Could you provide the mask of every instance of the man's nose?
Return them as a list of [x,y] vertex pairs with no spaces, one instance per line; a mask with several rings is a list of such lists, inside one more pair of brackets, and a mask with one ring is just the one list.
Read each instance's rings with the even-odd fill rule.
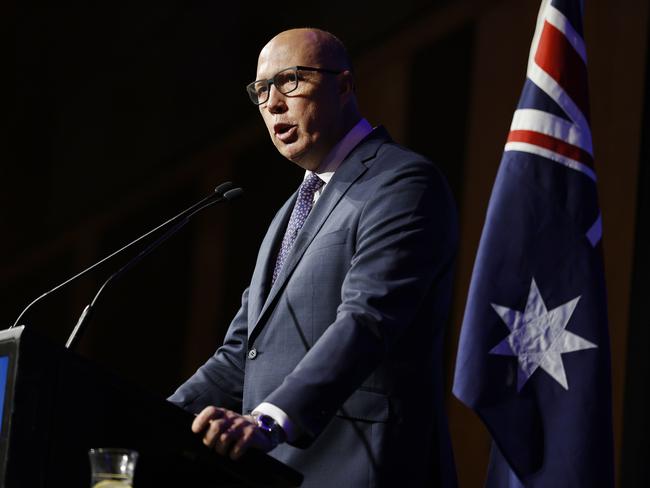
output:
[[287,108],[285,95],[280,92],[274,85],[270,85],[269,90],[269,98],[267,102],[267,110],[272,113],[280,113],[285,112]]

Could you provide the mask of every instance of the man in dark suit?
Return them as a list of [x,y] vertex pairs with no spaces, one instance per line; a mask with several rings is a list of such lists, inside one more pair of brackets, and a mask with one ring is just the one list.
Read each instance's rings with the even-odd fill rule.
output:
[[443,402],[443,329],[450,302],[453,262],[457,244],[457,226],[454,206],[445,180],[430,161],[394,143],[383,128],[372,128],[358,111],[349,59],[341,42],[329,33],[315,29],[295,29],[278,34],[260,51],[256,80],[247,87],[250,98],[258,107],[274,144],[281,154],[307,171],[299,189],[276,214],[261,245],[254,273],[222,346],[169,400],[198,414],[192,426],[215,451],[237,458],[249,447],[261,449],[305,474],[305,487],[418,486],[455,486],[456,480]]

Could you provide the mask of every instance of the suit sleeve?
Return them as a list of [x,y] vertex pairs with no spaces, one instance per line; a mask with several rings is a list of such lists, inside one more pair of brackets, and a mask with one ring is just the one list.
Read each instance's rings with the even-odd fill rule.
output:
[[371,192],[362,210],[356,235],[357,241],[356,250],[341,290],[342,301],[337,311],[336,319],[308,352],[294,370],[266,400],[284,410],[302,433],[293,445],[307,448],[324,428],[344,401],[369,375],[408,331],[425,297],[448,270],[455,256],[456,242],[456,213],[449,190],[443,178],[431,163],[417,158],[410,164],[403,164]]
[[168,401],[196,414],[207,406],[212,405],[224,407],[237,412],[241,411],[244,379],[244,370],[247,336],[248,288],[243,292],[241,307],[231,323],[224,339],[224,343],[205,364],[198,369],[195,374],[179,387],[174,394],[169,397]]

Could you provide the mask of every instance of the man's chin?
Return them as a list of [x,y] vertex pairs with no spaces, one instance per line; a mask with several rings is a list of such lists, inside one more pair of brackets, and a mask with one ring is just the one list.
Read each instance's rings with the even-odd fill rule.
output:
[[288,144],[276,144],[277,149],[281,155],[290,161],[304,169],[314,171],[318,168],[319,161],[313,161],[309,156],[308,148],[304,146],[299,146],[296,142]]
[[291,157],[285,156],[289,160],[300,167],[306,170],[312,171],[316,171],[318,169],[319,163],[318,161],[314,161],[310,158],[306,157],[304,153],[297,155]]
[[279,149],[280,154],[290,161],[299,166],[304,167],[305,159],[305,155],[306,151],[295,148],[289,147],[292,145],[287,145]]

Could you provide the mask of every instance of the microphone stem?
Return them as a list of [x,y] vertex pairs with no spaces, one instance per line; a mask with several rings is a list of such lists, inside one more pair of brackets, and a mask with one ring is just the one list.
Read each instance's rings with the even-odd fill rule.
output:
[[192,215],[205,207],[207,201],[209,206],[213,203],[208,201],[213,198],[215,203],[224,197],[219,194],[215,194],[219,197],[215,199],[214,193],[207,196],[193,205],[189,207],[179,214],[167,220],[148,232],[102,259],[88,268],[78,273],[67,280],[39,296],[27,305],[20,314],[14,323],[9,329],[16,327],[19,323],[21,319],[32,306],[43,298],[61,288],[71,282],[83,276],[113,257],[141,241],[180,217],[187,214]]
[[222,200],[223,199],[214,199],[205,203],[205,201],[199,202],[191,212],[173,226],[167,230],[159,237],[148,245],[133,258],[106,279],[95,295],[92,301],[83,311],[72,333],[68,339],[65,347],[69,349],[73,348],[78,342],[83,334],[88,323],[93,309],[99,297],[107,286],[139,262],[156,248],[187,224],[194,215]]

